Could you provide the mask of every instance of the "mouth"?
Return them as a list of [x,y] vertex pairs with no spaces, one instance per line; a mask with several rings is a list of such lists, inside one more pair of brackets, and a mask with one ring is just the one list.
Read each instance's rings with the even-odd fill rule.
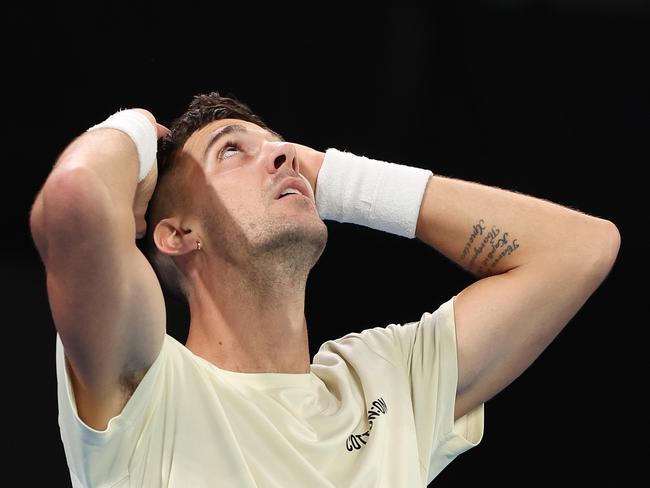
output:
[[294,197],[301,198],[299,197],[307,198],[306,196],[301,193],[297,191],[293,191],[289,192],[290,191],[284,191],[286,192],[282,194],[276,199],[282,199],[290,197]]
[[304,182],[301,180],[293,178],[290,178],[282,184],[281,189],[275,199],[281,199],[289,197],[303,197],[307,198],[311,200],[310,193],[306,187]]

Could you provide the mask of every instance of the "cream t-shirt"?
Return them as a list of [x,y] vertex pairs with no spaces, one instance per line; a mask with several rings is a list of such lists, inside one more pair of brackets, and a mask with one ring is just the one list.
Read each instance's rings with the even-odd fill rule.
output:
[[89,428],[78,417],[61,341],[57,335],[57,364],[59,425],[73,487],[238,487],[317,488],[424,487],[459,454],[477,445],[483,436],[484,404],[453,423],[457,375],[456,339],[452,298],[432,313],[425,312],[418,322],[373,328],[325,342],[314,357],[309,374],[241,373],[224,370],[197,356],[168,334],[157,357],[121,413],[110,420],[105,432]]

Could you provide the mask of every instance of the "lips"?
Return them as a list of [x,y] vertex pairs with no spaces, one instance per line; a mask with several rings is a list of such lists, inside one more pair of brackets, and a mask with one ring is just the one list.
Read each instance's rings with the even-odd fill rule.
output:
[[311,199],[311,193],[307,187],[303,180],[296,178],[288,178],[283,181],[276,195],[276,199],[282,198],[282,193],[288,189],[294,189],[300,192],[304,196]]

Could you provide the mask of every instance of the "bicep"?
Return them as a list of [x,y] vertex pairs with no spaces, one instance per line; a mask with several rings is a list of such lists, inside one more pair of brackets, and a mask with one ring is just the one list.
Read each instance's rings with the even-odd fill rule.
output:
[[[153,270],[134,242],[134,226],[131,210],[114,206],[102,186],[86,181],[85,189],[76,194],[81,182],[65,183],[56,191],[66,193],[65,197],[53,195],[43,201],[45,228],[41,233],[48,242],[45,263],[48,297],[54,323],[64,346],[68,362],[71,367],[77,400],[95,412],[103,411],[108,418],[118,413],[120,401],[117,396],[123,395],[121,381],[125,374],[131,375],[147,369],[154,360],[161,346],[165,331],[165,308],[161,289]],[[108,405],[118,412],[105,410]]]
[[551,342],[585,302],[600,281],[586,272],[586,267],[570,267],[542,261],[519,267],[505,273],[488,277],[475,282],[456,296],[454,303],[458,359],[458,382],[455,412],[455,419],[459,418],[494,396],[525,371]]
[[[80,251],[78,246],[74,258],[62,259],[56,266],[46,267],[48,296],[54,323],[64,345],[67,357],[79,378],[89,387],[100,389],[114,385],[119,377],[130,370],[144,369],[153,362],[161,344],[165,329],[164,301],[155,274],[143,255],[136,249],[126,249],[120,253],[105,253],[101,256],[88,256],[88,250]],[[50,244],[50,255],[56,260],[56,245]],[[99,245],[92,253],[101,253],[103,249]]]

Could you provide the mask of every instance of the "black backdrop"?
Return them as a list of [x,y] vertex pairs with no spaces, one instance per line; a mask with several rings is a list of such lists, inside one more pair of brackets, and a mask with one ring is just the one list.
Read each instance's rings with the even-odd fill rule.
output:
[[[2,287],[5,377],[5,478],[11,486],[69,486],[69,477],[58,433],[54,362],[54,328],[48,307],[44,270],[29,236],[29,208],[58,154],[75,135],[122,107],[148,107],[165,124],[181,112],[195,93],[217,90],[243,99],[285,138],[321,149],[333,147],[538,196],[614,221],[622,233],[622,248],[613,272],[555,341],[521,377],[486,405],[486,428],[482,443],[453,462],[431,485],[464,486],[476,481],[511,486],[542,486],[554,482],[602,486],[633,480],[641,471],[641,440],[648,436],[646,360],[644,343],[647,260],[643,251],[647,224],[645,169],[649,160],[650,108],[648,62],[650,11],[641,1],[540,1],[508,0],[475,3],[446,0],[424,8],[403,2],[391,7],[339,5],[292,7],[183,2],[168,7],[154,2],[94,3],[85,7],[16,5],[3,10],[3,191]],[[312,356],[323,341],[374,326],[415,321],[472,282],[472,277],[424,244],[353,225],[330,222],[328,247],[309,278],[306,309]],[[188,313],[171,301],[168,308],[169,333],[183,339]]]

